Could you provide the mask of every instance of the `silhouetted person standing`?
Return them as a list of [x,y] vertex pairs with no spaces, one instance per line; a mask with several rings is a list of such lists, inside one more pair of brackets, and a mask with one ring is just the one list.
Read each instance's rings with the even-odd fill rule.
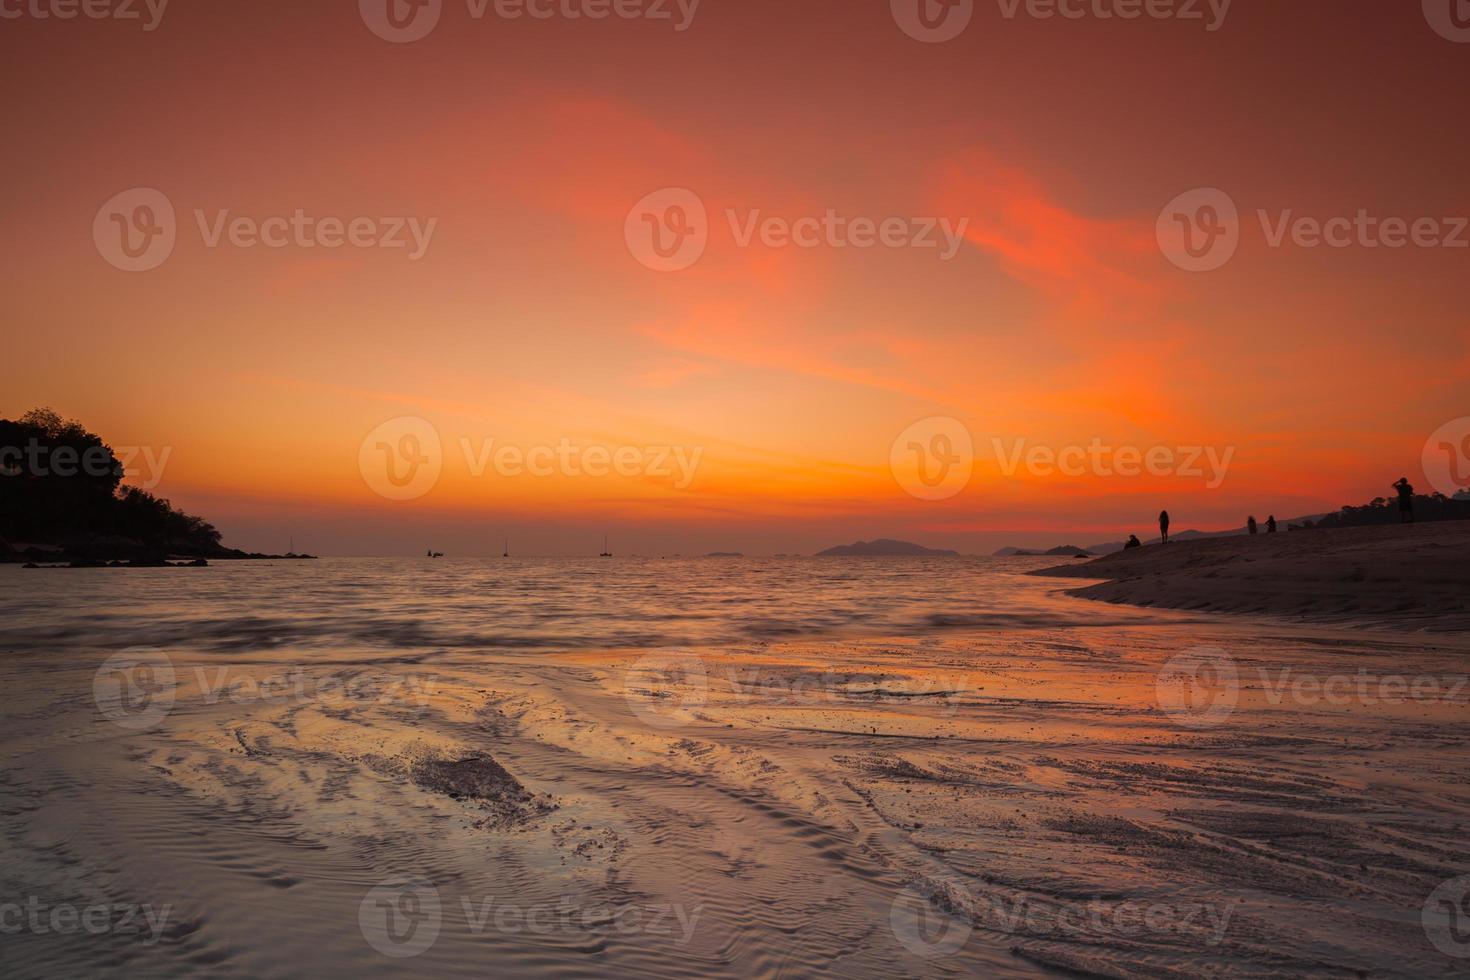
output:
[[1247,527],[1249,535],[1254,535],[1258,534],[1258,525],[1256,520],[1253,515],[1248,517]]
[[1266,524],[1268,534],[1273,534],[1277,533],[1278,526],[1274,515],[1269,515]]
[[1413,506],[1414,489],[1405,476],[1393,484],[1393,489],[1397,492],[1401,523],[1414,523]]
[[1169,543],[1169,537],[1170,517],[1166,509],[1159,514],[1159,524],[1161,535],[1161,541],[1165,544]]

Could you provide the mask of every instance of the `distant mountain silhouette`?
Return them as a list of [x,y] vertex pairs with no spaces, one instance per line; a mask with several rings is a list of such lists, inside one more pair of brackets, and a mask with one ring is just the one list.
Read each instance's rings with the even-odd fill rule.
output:
[[715,551],[707,554],[703,557],[710,558],[740,558],[744,557],[744,553],[734,552]]
[[992,555],[998,557],[1023,556],[1072,557],[1094,557],[1094,552],[1089,550],[1070,545],[1057,547],[1045,551],[1008,547],[997,550]]
[[851,545],[838,546],[817,553],[817,557],[848,556],[881,557],[914,556],[958,556],[958,552],[949,550],[931,549],[909,542],[886,539],[879,539],[870,542],[859,541]]

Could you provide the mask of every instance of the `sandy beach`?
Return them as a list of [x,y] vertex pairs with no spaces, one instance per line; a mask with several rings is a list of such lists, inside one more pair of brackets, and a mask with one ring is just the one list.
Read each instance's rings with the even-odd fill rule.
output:
[[[180,603],[176,571],[70,571],[70,591],[127,589],[127,597],[78,631],[16,633],[23,604],[10,593],[0,672],[8,703],[1,740],[5,893],[54,908],[132,910],[131,927],[95,936],[25,929],[4,938],[5,975],[482,975],[488,962],[503,976],[823,976],[1448,977],[1460,963],[1437,948],[1429,896],[1469,870],[1465,636],[1415,637],[1094,604],[1060,594],[1064,584],[1028,574],[1037,560],[975,563],[972,575],[991,584],[995,624],[689,645],[522,649],[473,637],[407,635],[366,583],[421,576],[392,606],[431,609],[511,573],[495,567],[468,589],[448,571],[325,561],[313,569],[204,569]],[[888,584],[941,566],[802,565],[813,595],[881,573]],[[253,583],[270,614],[237,619],[228,604]],[[336,594],[345,607],[329,626],[322,602]],[[729,575],[686,564],[682,579]],[[54,597],[30,595],[31,615]]]
[[1072,590],[1071,595],[1108,602],[1186,610],[1257,614],[1327,622],[1355,622],[1402,630],[1465,631],[1470,623],[1470,522],[1442,522],[1402,526],[1311,530],[1184,541],[1115,553],[1095,560],[1039,570],[1038,575],[1108,581]]

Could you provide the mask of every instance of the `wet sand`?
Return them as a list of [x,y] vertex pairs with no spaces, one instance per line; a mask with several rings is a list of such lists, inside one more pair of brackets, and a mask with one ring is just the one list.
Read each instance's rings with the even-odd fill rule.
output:
[[1121,552],[1091,561],[1037,571],[1035,575],[1109,580],[1072,591],[1072,595],[1114,603],[1187,610],[1261,614],[1324,622],[1361,622],[1394,629],[1470,631],[1470,521],[1398,526],[1311,530],[1184,541]]
[[[142,907],[142,931],[86,935],[23,930],[0,943],[5,975],[437,976],[814,976],[1411,977],[1463,975],[1465,964],[1436,948],[1422,920],[1427,897],[1445,881],[1470,873],[1466,637],[1377,634],[1122,608],[1100,627],[963,629],[896,637],[830,637],[655,650],[322,649],[115,651],[7,651],[0,674],[6,697],[0,794],[5,894],[59,904]],[[1433,679],[1406,697],[1385,678]],[[1051,596],[1061,584],[1034,577],[1017,586]]]

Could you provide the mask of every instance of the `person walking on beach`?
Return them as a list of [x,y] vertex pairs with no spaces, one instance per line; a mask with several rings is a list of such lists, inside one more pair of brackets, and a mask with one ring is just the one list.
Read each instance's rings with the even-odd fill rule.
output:
[[1398,505],[1401,519],[1401,523],[1414,523],[1413,506],[1414,489],[1405,476],[1393,484],[1393,488],[1398,494]]
[[1269,515],[1266,524],[1268,534],[1273,534],[1277,533],[1277,522],[1273,515]]
[[1247,527],[1249,535],[1254,535],[1258,534],[1258,525],[1256,520],[1253,515],[1248,517]]
[[1159,514],[1159,523],[1161,535],[1161,541],[1165,544],[1169,543],[1169,537],[1170,517],[1168,512],[1165,510]]

